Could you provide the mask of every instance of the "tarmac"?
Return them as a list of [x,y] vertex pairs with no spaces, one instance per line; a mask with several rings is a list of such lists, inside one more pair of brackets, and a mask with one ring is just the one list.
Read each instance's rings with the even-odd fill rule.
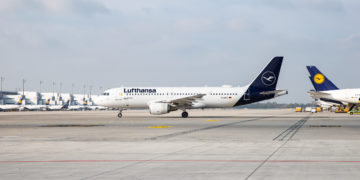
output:
[[129,110],[123,112],[123,118],[117,118],[115,111],[56,112],[0,112],[0,179],[140,179],[278,179],[360,179],[360,116],[326,112],[316,113],[297,113],[292,109],[270,110],[261,110],[211,109],[209,110],[189,110],[189,118],[180,118],[180,111],[158,116],[149,115],[147,110]]

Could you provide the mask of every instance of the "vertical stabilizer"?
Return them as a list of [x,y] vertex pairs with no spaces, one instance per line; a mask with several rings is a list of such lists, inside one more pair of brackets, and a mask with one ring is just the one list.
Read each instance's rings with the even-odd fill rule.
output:
[[325,75],[318,70],[316,66],[306,66],[308,71],[309,71],[310,75],[310,80],[312,83],[316,91],[322,91],[335,90],[339,89],[336,85],[331,82]]

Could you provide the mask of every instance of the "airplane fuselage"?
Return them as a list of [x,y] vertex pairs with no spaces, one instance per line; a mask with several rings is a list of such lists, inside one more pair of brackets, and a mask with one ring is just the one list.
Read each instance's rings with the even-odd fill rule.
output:
[[209,108],[222,108],[243,105],[269,99],[279,96],[287,94],[287,90],[276,90],[276,86],[280,71],[283,59],[283,57],[274,57],[255,79],[248,85],[243,87],[233,87],[229,86],[215,87],[123,87],[106,90],[101,96],[94,101],[96,105],[114,108],[121,108],[118,117],[122,117],[122,109],[133,108],[149,108],[150,114],[157,115],[164,114],[178,110],[183,110],[182,117],[188,117],[186,109]]
[[360,93],[360,89],[340,89],[338,90],[320,91],[321,92],[326,93],[329,95],[324,95],[320,98],[327,100],[332,100],[341,102],[345,104],[357,104],[359,103]]
[[130,88],[122,87],[120,88],[115,88],[107,90],[103,95],[98,98],[96,104],[103,106],[110,107],[119,108],[148,108],[148,106],[152,101],[177,99],[185,97],[194,96],[200,94],[204,94],[203,98],[200,99],[191,106],[191,108],[212,108],[231,107],[235,105],[244,94],[247,88],[248,87],[146,87]]

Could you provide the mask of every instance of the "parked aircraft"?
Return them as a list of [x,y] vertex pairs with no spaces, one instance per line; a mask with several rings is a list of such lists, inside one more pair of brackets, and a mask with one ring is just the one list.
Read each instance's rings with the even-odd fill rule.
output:
[[55,111],[66,110],[68,108],[69,104],[69,100],[63,105],[50,105],[48,104],[49,100],[48,99],[46,109],[50,111]]
[[20,98],[17,102],[16,104],[12,104],[0,105],[0,111],[8,111],[19,110],[21,106],[21,105],[23,102],[21,96]]
[[226,86],[222,87],[123,87],[106,90],[100,97],[96,99],[95,104],[102,106],[113,108],[120,108],[120,112],[118,114],[118,118],[122,117],[122,112],[124,108],[148,108],[151,114],[156,115],[165,114],[171,112],[171,111],[182,110],[182,117],[184,118],[188,117],[187,109],[208,108],[221,108],[238,106],[270,99],[287,94],[287,90],[276,90],[276,87],[281,67],[283,61],[283,57],[274,57],[257,77],[250,84],[243,87],[230,87]]
[[312,83],[315,89],[315,91],[309,91],[310,96],[316,99],[330,103],[335,104],[339,105],[337,106],[343,105],[347,105],[351,107],[350,109],[354,108],[354,107],[359,105],[360,97],[360,89],[340,89],[334,84],[322,73],[314,66],[307,66],[307,68],[310,74],[310,80]]
[[21,104],[19,108],[20,111],[33,111],[46,110],[47,106],[45,105],[38,105],[26,104],[26,100],[24,99],[23,99]]

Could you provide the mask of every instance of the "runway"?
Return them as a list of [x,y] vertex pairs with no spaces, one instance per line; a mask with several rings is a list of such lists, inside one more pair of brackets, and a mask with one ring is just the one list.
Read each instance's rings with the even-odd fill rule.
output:
[[189,111],[189,118],[180,118],[180,111],[160,116],[151,116],[144,110],[135,110],[123,111],[124,118],[118,119],[115,111],[69,112],[6,112],[0,113],[0,179],[358,179],[360,175],[360,116],[352,116],[327,112],[313,114],[309,113],[296,113],[291,109],[271,110],[231,110],[195,110]]

